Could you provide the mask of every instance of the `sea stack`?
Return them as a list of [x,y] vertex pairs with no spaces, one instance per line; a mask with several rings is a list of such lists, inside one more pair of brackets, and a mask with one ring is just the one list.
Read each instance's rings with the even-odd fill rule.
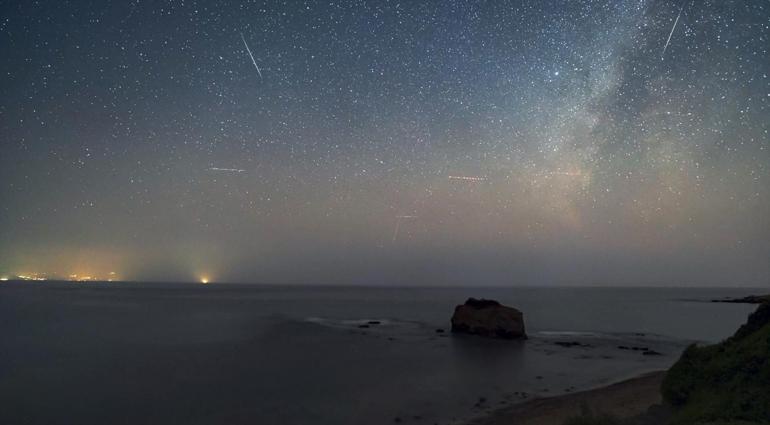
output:
[[456,306],[454,313],[451,319],[452,332],[465,333],[507,339],[527,339],[522,312],[514,308],[502,305],[494,300],[469,298],[464,304]]

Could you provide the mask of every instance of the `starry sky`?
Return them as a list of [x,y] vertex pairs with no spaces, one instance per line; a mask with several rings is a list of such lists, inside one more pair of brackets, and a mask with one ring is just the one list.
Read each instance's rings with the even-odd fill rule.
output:
[[219,281],[239,282],[407,285],[769,285],[770,269],[770,2],[761,0],[282,1],[4,1],[0,5],[0,274],[40,273],[53,277],[78,273],[104,277],[111,272],[126,280]]

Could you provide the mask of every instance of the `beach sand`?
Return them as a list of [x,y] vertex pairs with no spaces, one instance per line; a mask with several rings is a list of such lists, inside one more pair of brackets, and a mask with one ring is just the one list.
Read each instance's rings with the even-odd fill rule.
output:
[[661,402],[660,387],[665,371],[654,372],[604,387],[567,395],[535,399],[495,411],[488,416],[471,421],[467,425],[562,425],[569,418],[580,415],[587,407],[593,414],[607,414],[622,418],[629,418],[647,412],[650,407]]

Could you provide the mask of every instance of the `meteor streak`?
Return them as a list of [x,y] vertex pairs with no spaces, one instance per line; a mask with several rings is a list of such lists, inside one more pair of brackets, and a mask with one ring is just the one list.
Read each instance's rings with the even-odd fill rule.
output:
[[261,72],[260,68],[258,66],[250,49],[242,33],[240,33],[243,42],[250,57],[252,62],[256,69],[261,79],[263,78]]
[[667,48],[669,45],[671,41],[674,32],[677,26],[678,22],[679,21],[684,8],[688,0],[684,0],[681,5],[680,10],[676,18],[663,50],[661,57],[662,61],[664,59]]
[[449,177],[448,175],[448,179],[453,180],[473,181],[475,182],[482,181],[486,181],[487,179],[486,177],[468,176],[454,176],[450,175]]
[[241,173],[247,171],[243,169],[227,168],[226,168],[211,167],[207,169],[211,171],[230,172]]
[[399,232],[402,219],[414,219],[419,217],[412,215],[399,215],[395,217],[397,220],[392,239],[392,242],[396,242]]
[[550,176],[556,175],[567,176],[578,177],[582,176],[582,173],[578,171],[579,172],[577,172],[558,171],[560,172],[550,172],[545,174],[548,175],[552,175]]

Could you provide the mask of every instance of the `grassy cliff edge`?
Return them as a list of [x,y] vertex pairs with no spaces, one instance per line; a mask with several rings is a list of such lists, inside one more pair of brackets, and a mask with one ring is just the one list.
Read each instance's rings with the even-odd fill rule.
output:
[[758,308],[732,337],[719,344],[701,347],[693,345],[687,348],[678,362],[669,370],[662,384],[662,396],[676,409],[671,424],[724,423],[752,423],[770,423],[770,304],[762,303]]
[[668,370],[661,384],[664,405],[651,407],[648,413],[631,418],[623,419],[586,412],[568,421],[563,425],[749,425],[770,424],[770,301],[770,296],[764,296],[765,300],[732,337],[720,343],[707,346],[690,345],[684,352],[679,360]]

